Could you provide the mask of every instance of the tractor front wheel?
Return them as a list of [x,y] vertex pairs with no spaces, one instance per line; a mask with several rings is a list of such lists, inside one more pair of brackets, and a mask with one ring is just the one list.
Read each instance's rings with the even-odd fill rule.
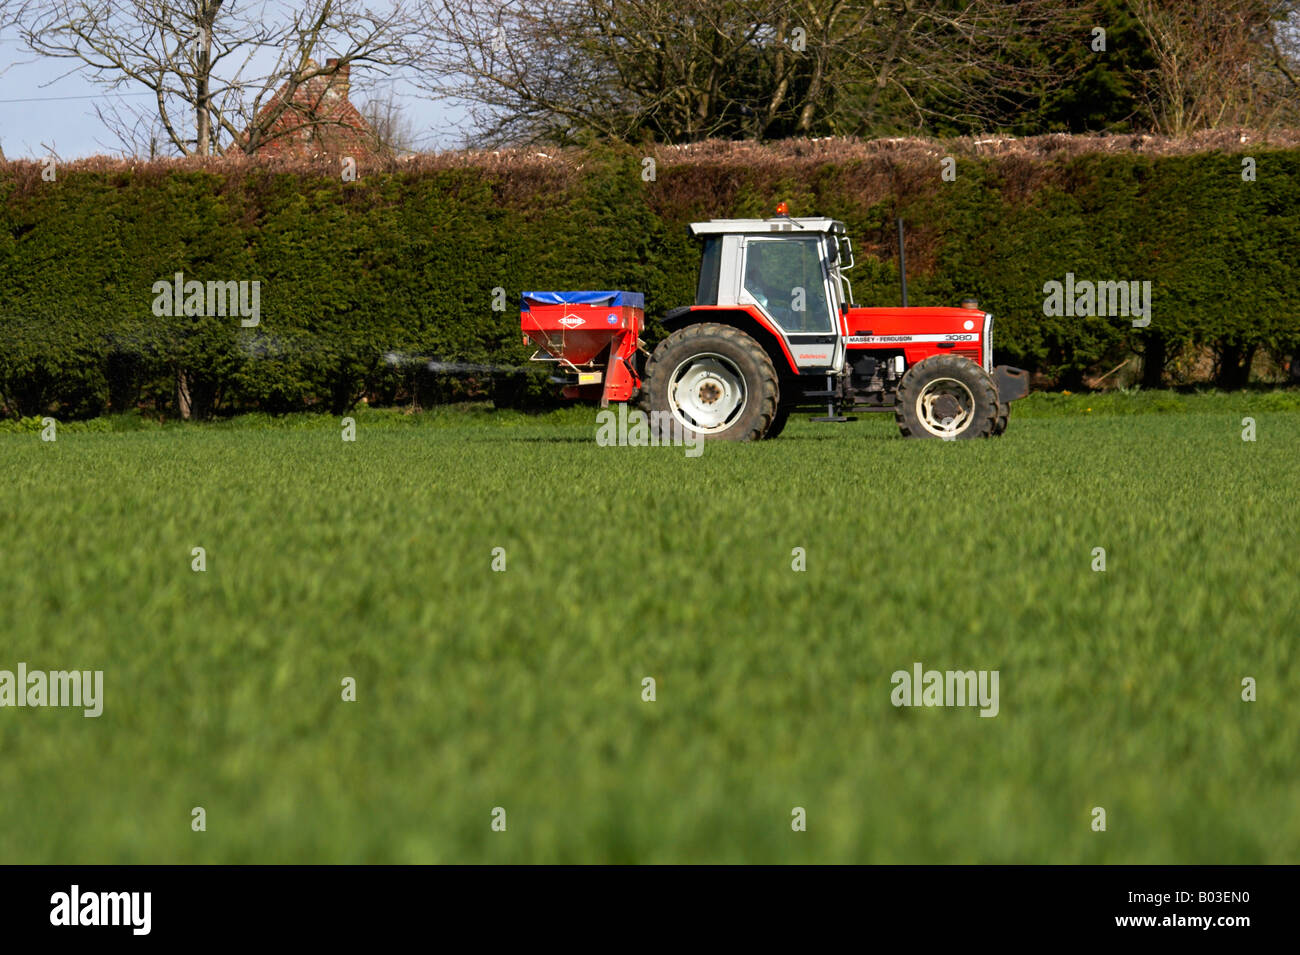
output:
[[776,371],[767,353],[752,337],[733,327],[714,323],[700,323],[677,331],[660,343],[647,363],[643,393],[644,409],[667,419],[702,439],[744,441],[762,438],[776,418],[779,405],[779,386]]
[[899,385],[895,411],[897,424],[903,437],[938,438],[948,440],[987,437],[995,433],[1000,409],[995,382],[977,363],[963,357],[938,354],[915,364],[905,372]]

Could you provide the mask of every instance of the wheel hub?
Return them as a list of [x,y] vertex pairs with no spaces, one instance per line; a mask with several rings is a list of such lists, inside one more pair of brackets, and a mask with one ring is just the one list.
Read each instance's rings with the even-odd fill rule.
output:
[[730,427],[745,407],[746,393],[744,377],[732,360],[716,353],[706,353],[692,356],[681,363],[671,375],[668,391],[669,406],[676,420],[689,429],[704,434],[720,433]]
[[938,378],[925,384],[917,397],[916,404],[917,416],[927,431],[933,435],[947,439],[956,437],[967,427],[976,412],[974,395],[966,384],[954,378]]
[[962,411],[961,405],[957,398],[950,394],[941,394],[936,397],[932,405],[933,413],[941,420],[948,418],[955,419]]

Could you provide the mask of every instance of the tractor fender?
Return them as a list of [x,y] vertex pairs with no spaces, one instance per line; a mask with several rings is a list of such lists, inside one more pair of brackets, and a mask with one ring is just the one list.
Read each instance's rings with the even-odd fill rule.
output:
[[670,333],[690,325],[708,322],[733,326],[749,335],[764,348],[782,377],[799,375],[798,367],[780,331],[760,312],[747,306],[695,306],[675,307],[666,312],[660,324]]

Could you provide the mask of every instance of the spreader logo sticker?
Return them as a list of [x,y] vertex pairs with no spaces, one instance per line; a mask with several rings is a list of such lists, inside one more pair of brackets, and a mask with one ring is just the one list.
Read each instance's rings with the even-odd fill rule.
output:
[[616,314],[610,313],[607,317],[607,323],[610,325],[616,325],[618,321]]
[[567,327],[572,328],[585,324],[585,319],[571,315],[567,315],[559,320],[559,323]]

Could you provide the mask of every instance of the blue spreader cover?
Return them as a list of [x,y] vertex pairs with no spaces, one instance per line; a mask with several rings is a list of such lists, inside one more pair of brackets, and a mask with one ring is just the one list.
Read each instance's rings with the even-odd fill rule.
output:
[[521,293],[522,301],[521,310],[528,310],[531,303],[542,305],[571,304],[597,305],[611,307],[630,307],[644,309],[644,294],[639,292],[617,291],[534,291]]

